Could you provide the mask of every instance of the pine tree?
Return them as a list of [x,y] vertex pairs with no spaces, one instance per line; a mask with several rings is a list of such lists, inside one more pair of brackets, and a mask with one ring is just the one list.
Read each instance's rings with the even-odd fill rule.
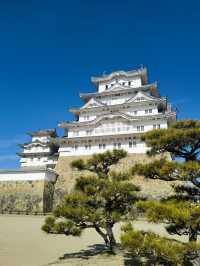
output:
[[69,235],[79,236],[84,229],[89,228],[94,228],[98,234],[102,237],[107,247],[111,250],[116,246],[116,241],[113,232],[113,226],[117,223],[134,217],[134,204],[138,199],[138,195],[139,188],[130,182],[128,181],[129,177],[129,174],[112,171],[110,166],[117,164],[120,160],[126,156],[126,152],[122,150],[113,150],[100,154],[96,154],[86,161],[82,160],[82,159],[72,162],[72,167],[77,169],[80,171],[87,170],[91,174],[85,174],[85,171],[77,180],[73,191],[67,195],[65,197],[60,205],[55,210],[52,217],[47,218],[42,228],[46,233],[55,233]]
[[[153,246],[151,252],[160,254],[160,257],[167,257],[172,262],[177,265],[185,265],[184,261],[189,258],[196,257],[200,247],[197,243],[197,237],[200,232],[200,185],[198,178],[200,175],[200,121],[188,120],[174,123],[170,128],[153,130],[146,133],[142,136],[142,140],[144,140],[149,148],[148,155],[152,155],[169,153],[172,157],[173,161],[163,159],[159,159],[147,164],[136,164],[132,169],[132,174],[145,176],[147,178],[164,180],[169,182],[174,181],[178,181],[173,187],[175,192],[173,196],[168,197],[168,195],[160,201],[151,200],[141,201],[137,203],[137,207],[140,211],[144,212],[147,219],[151,222],[159,223],[163,222],[167,224],[166,229],[171,234],[180,235],[187,235],[189,242],[186,244],[180,243],[176,243],[172,240],[167,240],[155,235],[152,236],[157,244]],[[122,235],[122,243],[129,249],[134,246],[138,246],[130,236],[136,234],[133,228]],[[178,247],[179,253],[175,259],[172,251],[166,248],[160,249],[168,244],[174,246],[174,250]],[[144,250],[146,238],[149,239],[149,233],[143,235],[143,240],[139,251]]]

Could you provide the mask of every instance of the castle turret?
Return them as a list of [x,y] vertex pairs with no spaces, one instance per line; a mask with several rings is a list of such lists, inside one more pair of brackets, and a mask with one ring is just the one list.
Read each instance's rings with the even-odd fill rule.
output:
[[19,144],[20,147],[23,148],[23,152],[16,153],[21,157],[20,161],[22,169],[24,167],[33,167],[40,168],[45,167],[50,168],[54,168],[56,164],[58,157],[58,147],[55,143],[55,140],[57,136],[56,130],[42,130],[34,132],[29,132],[28,135],[32,137],[31,141],[23,144]]

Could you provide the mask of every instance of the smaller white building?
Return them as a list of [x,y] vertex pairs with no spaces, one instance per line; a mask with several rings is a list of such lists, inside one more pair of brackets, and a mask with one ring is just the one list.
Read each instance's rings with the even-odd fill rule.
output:
[[55,140],[57,136],[56,131],[56,130],[52,129],[54,130],[43,130],[27,133],[33,138],[30,142],[18,145],[22,148],[23,148],[23,152],[16,153],[21,157],[20,161],[21,165],[22,168],[26,167],[30,168],[34,167],[38,168],[45,167],[50,168],[54,168],[57,162],[58,156],[58,147],[55,143]]
[[55,130],[49,129],[51,130],[41,130],[36,132],[32,132],[28,133],[31,137],[31,141],[23,144],[18,145],[23,148],[22,152],[16,153],[22,158],[20,159],[21,167],[16,170],[0,170],[0,182],[21,181],[19,182],[28,181],[42,181],[55,182],[57,177],[57,173],[53,169],[57,163],[58,155],[58,147],[55,141],[57,135]]

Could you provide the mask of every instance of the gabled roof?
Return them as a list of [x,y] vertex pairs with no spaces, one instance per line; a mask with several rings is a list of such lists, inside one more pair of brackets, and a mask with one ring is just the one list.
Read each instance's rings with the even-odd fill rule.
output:
[[98,77],[91,77],[91,80],[93,84],[97,86],[99,83],[109,81],[113,79],[113,78],[126,77],[130,77],[128,78],[140,76],[142,78],[142,82],[143,84],[147,84],[147,69],[142,67],[142,68],[136,70],[128,71],[116,71],[111,73],[107,75],[105,75]]
[[148,95],[145,93],[141,91],[140,91],[133,97],[132,97],[125,102],[128,103],[142,101],[150,101],[159,100],[157,99],[159,98]]
[[79,109],[83,109],[88,108],[99,107],[105,106],[107,105],[98,100],[93,98],[91,98],[84,106]]

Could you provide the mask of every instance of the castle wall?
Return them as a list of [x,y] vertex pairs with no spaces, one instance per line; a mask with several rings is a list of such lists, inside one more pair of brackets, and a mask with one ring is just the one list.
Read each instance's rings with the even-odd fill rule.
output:
[[53,194],[54,190],[54,183],[43,180],[25,181],[4,181],[0,182],[0,212],[21,212],[34,213],[36,212],[41,213],[45,213],[51,211],[52,207]]
[[[76,178],[84,172],[79,173],[77,170],[72,170],[70,165],[73,160],[81,159],[88,159],[90,156],[85,156],[77,157],[79,156],[62,157],[61,155],[56,166],[56,170],[59,176],[55,185],[54,200],[54,208],[58,204],[65,194],[69,193],[73,188]],[[140,186],[142,195],[154,198],[161,198],[174,192],[171,185],[173,183],[159,180],[148,180],[140,176],[133,178],[133,183]],[[136,163],[146,163],[152,161],[153,159],[149,157],[145,154],[130,154],[125,158],[123,159],[115,166],[112,169],[116,171],[126,171],[130,170],[132,166]]]
[[[90,156],[82,156],[80,157],[76,156],[64,157],[60,156],[55,169],[58,175],[57,182],[55,179],[31,180],[9,180],[0,182],[0,211],[11,212],[23,211],[29,213],[40,212],[48,212],[60,202],[66,194],[72,190],[74,186],[76,178],[80,176],[84,172],[80,172],[71,168],[71,162],[81,158],[86,159]],[[141,195],[156,198],[160,198],[173,192],[170,182],[168,182],[157,180],[148,180],[141,177],[134,177],[132,182],[141,187]],[[147,163],[153,159],[144,154],[129,154],[126,158],[122,159],[115,167],[111,168],[116,171],[129,171],[133,165],[138,162]]]
[[54,171],[48,170],[34,170],[22,169],[15,171],[0,171],[0,212],[25,212],[29,213],[38,212],[48,212],[52,210],[52,206],[54,189],[54,184],[56,180],[56,175]]

